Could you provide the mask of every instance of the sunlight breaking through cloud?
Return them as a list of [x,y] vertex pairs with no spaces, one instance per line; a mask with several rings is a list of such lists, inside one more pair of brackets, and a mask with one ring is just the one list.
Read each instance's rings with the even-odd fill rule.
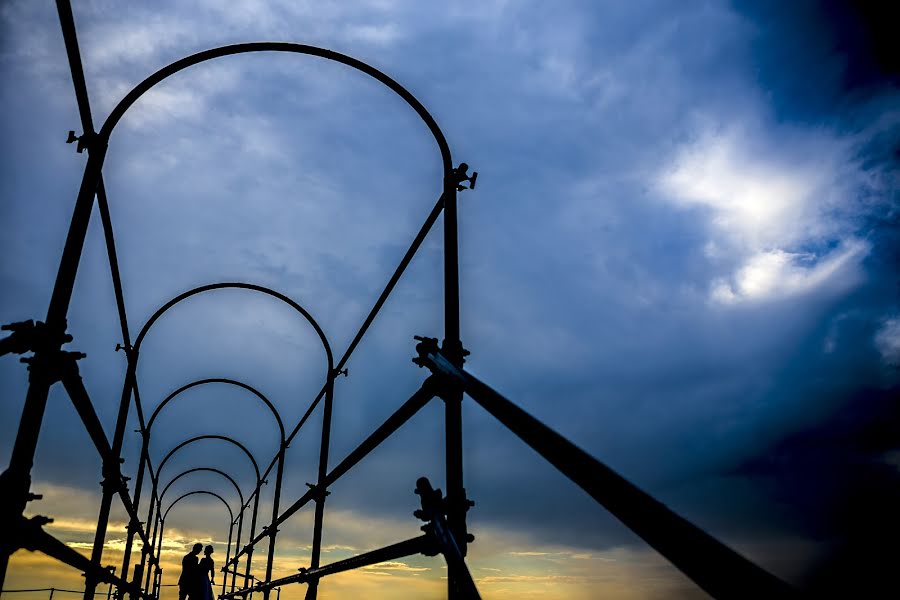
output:
[[[710,286],[710,299],[725,304],[783,298],[817,289],[832,283],[842,291],[860,282],[860,264],[870,251],[870,245],[855,235],[853,219],[863,214],[856,197],[864,193],[866,176],[856,168],[848,141],[818,131],[788,132],[791,142],[786,146],[777,146],[738,129],[703,133],[697,140],[682,147],[679,154],[660,176],[658,185],[667,198],[684,209],[697,208],[699,218],[708,216],[711,225],[710,238],[705,247],[706,256],[713,261],[729,256],[739,264],[730,276],[714,278]],[[812,148],[819,150],[813,154],[807,151]]]

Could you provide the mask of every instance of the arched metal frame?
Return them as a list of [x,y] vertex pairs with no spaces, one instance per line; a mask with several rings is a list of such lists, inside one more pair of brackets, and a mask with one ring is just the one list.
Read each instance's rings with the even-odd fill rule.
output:
[[382,83],[397,94],[420,116],[437,142],[441,154],[445,175],[449,176],[452,169],[451,153],[446,139],[435,120],[414,95],[401,85],[383,72],[359,60],[344,54],[315,46],[285,42],[250,42],[223,46],[196,53],[174,62],[154,73],[132,89],[116,106],[104,123],[98,135],[101,140],[108,141],[113,130],[129,108],[145,93],[162,81],[174,74],[195,65],[225,56],[261,52],[277,52],[309,55],[340,63],[360,71]]
[[[230,528],[228,543],[226,550],[225,564],[229,564],[229,559],[231,555],[232,535],[232,530],[235,524],[237,524],[237,535],[234,542],[236,548],[240,547],[240,542],[242,530],[245,506],[243,494],[240,488],[232,477],[223,471],[215,468],[207,467],[198,467],[186,470],[175,476],[165,487],[159,495],[159,501],[161,505],[168,490],[176,481],[185,476],[197,472],[211,472],[219,474],[231,482],[238,495],[240,509],[236,521],[233,518]],[[222,581],[222,592],[224,595],[227,580],[227,576],[223,576]],[[234,585],[234,572],[231,581]]]
[[218,498],[227,508],[230,516],[230,520],[234,522],[234,513],[230,506],[224,498],[218,494],[207,490],[195,490],[186,493],[180,496],[170,504],[168,508],[163,512],[162,521],[164,523],[168,515],[168,514],[177,503],[186,498],[195,495],[209,495]]
[[[354,58],[329,50],[307,45],[277,42],[259,42],[226,46],[201,52],[172,63],[147,78],[126,95],[113,110],[91,144],[91,150],[76,205],[76,212],[83,196],[89,193],[92,200],[98,182],[112,132],[125,113],[141,96],[166,78],[191,66],[225,56],[259,52],[286,52],[316,56],[344,64],[371,76],[399,95],[423,120],[438,144],[444,173],[442,195],[445,218],[445,333],[447,347],[462,357],[459,339],[458,264],[456,221],[456,183],[453,179],[452,157],[445,137],[432,116],[408,90],[382,72]],[[459,503],[465,494],[462,483],[461,394],[452,401],[447,402],[448,494]],[[308,313],[293,303],[314,327],[325,345],[329,363],[328,379],[323,420],[323,430],[318,479],[320,486],[326,477],[333,395],[333,358],[324,334]],[[197,290],[179,296],[154,314],[139,334],[129,356],[129,366],[123,391],[123,399],[135,386],[137,362],[142,341],[152,323],[174,304],[202,290]],[[319,567],[325,495],[317,497],[311,567]],[[271,525],[266,580],[270,580],[277,528]],[[456,511],[451,519],[457,533],[465,529],[465,515]],[[123,565],[125,571],[130,557],[130,541],[128,541]],[[289,299],[269,290],[258,289],[274,296],[291,303]],[[108,511],[101,506],[101,520],[108,520]],[[279,459],[279,473],[282,469],[284,448]],[[275,493],[275,503],[279,502],[280,493]],[[53,308],[57,288],[50,302]],[[273,519],[279,514],[277,508],[273,512]],[[282,478],[277,477],[279,487]]]
[[[243,289],[258,292],[275,298],[286,304],[302,315],[307,322],[312,326],[324,348],[328,369],[327,379],[333,369],[333,354],[328,340],[319,324],[305,308],[287,296],[269,288],[259,285],[240,282],[222,282],[197,287],[178,295],[170,300],[157,310],[147,321],[139,333],[136,339],[133,352],[137,355],[146,336],[157,321],[169,310],[181,302],[191,297],[208,292],[223,289]],[[268,401],[264,400],[267,404],[272,405]]]
[[[255,537],[260,496],[259,491],[262,485],[261,474],[258,463],[251,453],[243,444],[228,436],[213,434],[207,434],[193,437],[178,444],[168,452],[160,463],[155,474],[153,490],[158,489],[159,483],[164,466],[177,452],[197,442],[207,440],[220,440],[239,448],[250,461],[256,477],[255,491],[252,495],[253,499],[253,507],[251,512],[250,533],[251,538]],[[245,570],[245,576],[249,576],[252,562],[252,549],[247,555]],[[156,534],[157,526],[155,520],[154,527],[153,542],[160,544],[157,548],[161,550],[161,537],[157,538]],[[151,575],[151,569],[147,569],[145,587],[149,585]],[[153,504],[151,504],[147,522],[153,520]],[[156,499],[155,505],[161,507],[162,497],[160,494]],[[241,517],[246,506],[241,505]],[[162,519],[158,519],[160,523],[159,527],[161,530],[161,523]],[[235,562],[235,572],[238,566]],[[234,584],[234,575],[231,582]],[[160,509],[157,509],[158,517]]]
[[[123,297],[102,178],[102,169],[112,132],[121,118],[140,96],[166,78],[193,65],[224,56],[258,52],[284,52],[316,56],[346,65],[374,78],[399,95],[425,122],[438,144],[444,172],[441,198],[389,284],[385,289],[344,358],[342,364],[365,331],[439,214],[444,213],[445,321],[445,350],[462,361],[462,349],[459,338],[458,266],[456,203],[457,185],[448,144],[433,118],[410,92],[382,72],[354,58],[332,51],[307,45],[278,42],[262,42],[232,45],[201,52],[177,61],[153,74],[127,94],[108,117],[99,133],[94,134],[71,12],[67,0],[57,2],[85,131],[82,141],[89,153],[47,313],[46,322],[49,331],[63,331],[95,196],[100,205],[128,361],[128,365],[111,451],[112,456],[120,456],[130,402],[133,394],[141,420],[141,409],[136,383],[136,368],[140,342],[129,348]],[[30,471],[50,387],[54,382],[53,377],[34,377],[31,383],[5,480],[12,485],[10,505],[12,512],[21,512],[30,483]],[[460,409],[461,393],[447,398],[447,497],[456,501],[463,498]],[[321,520],[324,503],[334,371],[329,367],[316,499],[316,530],[314,534],[314,551],[321,545]],[[106,486],[102,497],[90,570],[86,583],[85,600],[92,599],[102,550],[115,486]],[[36,362],[57,352],[62,342],[54,341],[36,350]],[[140,492],[136,491],[133,506],[127,505],[133,526],[146,535],[136,516]],[[459,514],[449,515],[455,533],[460,531]],[[6,561],[4,556],[0,561],[0,580],[5,575]],[[309,597],[315,598],[317,581],[309,584]],[[318,552],[314,552],[312,567],[318,567]],[[453,570],[449,577],[452,588]]]
[[[129,352],[129,370],[123,386],[123,397],[128,396],[130,388],[136,390],[136,374],[140,353],[140,347],[155,323],[172,308],[191,297],[221,289],[237,289],[253,291],[270,296],[286,304],[303,317],[316,332],[325,353],[327,368],[324,388],[326,397],[325,402],[327,420],[323,421],[323,451],[326,458],[320,458],[320,463],[327,460],[327,438],[330,434],[330,414],[333,397],[333,379],[335,375],[333,356],[329,341],[320,325],[305,308],[284,294],[263,286],[240,282],[224,282],[200,286],[178,295],[159,308],[147,321],[137,336],[134,346]],[[140,464],[137,479],[137,486],[142,483],[152,425],[162,408],[181,393],[195,386],[210,383],[223,383],[242,387],[257,396],[267,407],[273,415],[279,427],[280,437],[273,502],[272,523],[267,529],[269,539],[266,569],[266,580],[271,578],[277,532],[275,521],[279,512],[285,453],[287,446],[283,422],[277,410],[267,397],[251,386],[231,379],[220,378],[203,380],[186,385],[169,395],[156,409],[144,429]],[[317,559],[321,550],[321,534],[324,504],[324,497],[317,504],[317,513],[313,544],[313,554]],[[128,534],[123,561],[123,572],[127,572],[133,535]],[[246,576],[250,574],[253,548],[247,554]],[[258,481],[254,494],[257,502],[261,487]],[[148,557],[143,552],[141,564],[143,569]],[[151,515],[154,495],[151,495]],[[256,522],[255,508],[252,523]],[[256,530],[252,527],[251,538]],[[147,579],[149,583],[150,574],[148,569]]]
[[[185,392],[196,387],[217,383],[231,385],[247,390],[264,403],[275,419],[280,432],[279,453],[279,465],[276,475],[276,488],[279,497],[283,475],[283,461],[286,448],[284,425],[279,413],[270,400],[256,388],[242,382],[225,378],[209,378],[188,383],[169,394],[156,408],[147,422],[142,438],[141,458],[139,463],[138,482],[142,481],[145,468],[148,462],[149,452],[149,444],[153,425],[164,407]],[[235,543],[238,549],[243,530],[243,521],[244,511],[247,507],[241,497],[241,507],[239,512],[238,527]],[[154,505],[156,480],[154,478],[147,523],[151,522]],[[129,533],[126,539],[126,556],[130,555],[130,548],[133,541],[133,534]],[[235,585],[237,573],[237,564],[232,573],[232,590]],[[146,568],[147,554],[142,553],[142,568]],[[256,498],[260,491],[258,484],[254,489],[253,494]],[[226,566],[230,557],[230,545],[226,554]],[[148,568],[147,578],[148,586],[151,575]],[[220,283],[215,289],[230,285]],[[176,302],[170,302],[166,306],[171,308]],[[157,319],[165,311],[156,312]],[[161,503],[165,491],[158,496]],[[142,333],[149,331],[149,322]],[[182,295],[182,299],[194,294]],[[225,579],[223,576],[223,594],[224,592]],[[200,293],[198,287],[193,294]],[[251,567],[247,566],[248,575]],[[127,561],[123,568],[127,569]],[[203,288],[209,289],[210,285]],[[272,531],[278,532],[273,527]]]
[[159,500],[161,504],[164,499],[166,493],[174,483],[183,477],[196,472],[212,472],[220,475],[231,483],[238,495],[239,500],[241,507],[244,503],[244,499],[242,491],[234,479],[224,471],[213,467],[195,467],[181,472],[170,480],[159,495]]
[[[149,456],[149,443],[151,436],[153,424],[163,408],[184,392],[199,386],[217,383],[237,386],[250,392],[262,401],[273,415],[279,428],[280,434],[279,448],[285,447],[284,426],[279,413],[269,399],[255,388],[245,383],[230,379],[222,378],[208,378],[186,384],[168,395],[157,407],[152,414],[143,431],[142,447],[138,473],[138,483],[142,481],[144,472]],[[151,519],[158,475],[153,480],[154,486],[151,498],[150,513],[148,517],[148,523]],[[257,481],[261,480],[257,465]],[[126,543],[130,544],[130,540]]]
[[[161,548],[164,532],[165,520],[172,509],[177,503],[186,498],[195,495],[208,495],[218,498],[225,506],[229,512],[230,522],[227,545],[229,552],[231,547],[233,529],[235,522],[234,514],[230,506],[225,499],[216,493],[205,490],[195,490],[182,495],[172,502],[163,514],[160,520],[160,546]],[[224,594],[226,576],[223,575],[222,593]],[[226,564],[227,562],[227,554],[226,556]]]
[[[84,133],[77,150],[88,148],[89,154],[44,325],[16,324],[10,337],[0,342],[0,354],[34,352],[30,362],[29,386],[7,470],[1,474],[0,515],[10,520],[10,537],[0,547],[0,588],[5,578],[9,554],[23,547],[41,551],[86,573],[85,600],[92,600],[97,581],[108,581],[136,597],[141,595],[124,571],[121,578],[100,567],[112,496],[119,495],[130,518],[129,529],[135,528],[147,544],[146,532],[137,516],[140,487],[132,501],[118,467],[132,394],[142,428],[143,416],[135,374],[137,351],[131,348],[114,240],[101,172],[112,130],[128,108],[153,85],[190,66],[219,57],[250,52],[275,51],[313,55],[343,63],[376,78],[404,98],[426,122],[439,144],[444,168],[443,194],[336,368],[342,368],[440,213],[444,212],[445,339],[440,350],[435,339],[422,338],[416,362],[433,372],[422,388],[326,476],[328,429],[323,427],[318,484],[275,520],[283,521],[314,497],[319,519],[327,486],[373,450],[437,393],[445,401],[447,497],[442,499],[425,477],[417,481],[417,491],[422,497],[422,513],[428,513],[433,533],[272,582],[268,573],[264,583],[223,596],[229,599],[263,590],[266,599],[271,588],[282,583],[308,583],[307,600],[314,600],[320,576],[417,553],[431,552],[436,542],[447,560],[449,597],[479,596],[464,561],[467,539],[465,524],[466,497],[462,482],[460,403],[463,391],[675,565],[702,588],[715,597],[793,597],[794,590],[669,509],[462,369],[464,352],[459,339],[458,258],[456,212],[456,185],[468,178],[451,171],[450,151],[435,122],[409,92],[379,71],[345,55],[305,45],[274,42],[239,44],[198,53],[169,65],[142,82],[118,104],[97,136],[94,130],[69,0],[56,0]],[[62,381],[103,460],[104,485],[93,552],[90,561],[23,517],[24,508],[30,499],[31,469],[51,385]],[[65,334],[67,315],[95,196],[103,225],[124,344],[128,358],[128,369],[112,442],[107,437],[78,374],[74,353],[61,353],[61,346],[72,338]],[[153,598],[158,598],[161,571],[155,571]],[[327,394],[324,421],[330,424],[331,394]],[[329,370],[327,385],[330,389],[336,372]],[[248,544],[250,548],[262,538],[256,537]],[[324,390],[306,413],[314,408]]]
[[257,389],[245,383],[235,380],[227,378],[205,378],[188,383],[169,394],[156,408],[147,422],[145,429],[149,438],[153,425],[156,419],[163,408],[183,393],[196,387],[212,384],[225,384],[241,388],[248,391],[262,401],[273,415],[279,428],[281,442],[283,443],[285,439],[285,429],[280,414],[269,399]]
[[[161,507],[166,493],[174,483],[183,477],[196,472],[210,472],[218,474],[225,478],[231,483],[238,495],[240,509],[236,521],[233,517],[230,527],[228,543],[226,550],[225,564],[228,565],[231,554],[232,538],[232,531],[235,524],[237,525],[237,534],[234,540],[235,547],[239,549],[243,525],[244,509],[246,508],[242,491],[234,479],[226,473],[216,468],[208,467],[196,467],[183,471],[170,480],[159,495],[159,502]],[[223,575],[222,580],[222,592],[224,595],[227,582],[227,575]],[[234,581],[236,573],[232,571],[232,586],[234,586]]]
[[[281,417],[269,399],[258,390],[242,382],[223,378],[211,378],[192,382],[176,390],[167,396],[153,412],[150,419],[142,430],[142,442],[136,484],[136,494],[140,493],[146,468],[149,464],[149,444],[153,426],[163,407],[167,405],[182,393],[188,390],[201,385],[216,383],[222,383],[236,386],[251,392],[263,402],[273,415],[281,433],[281,442],[280,447],[284,445],[284,430]],[[156,535],[156,522],[154,516],[155,505],[157,498],[158,474],[151,477],[151,495],[146,523],[154,522],[153,539]],[[152,567],[159,564],[149,563],[149,554],[145,548],[142,554],[140,569],[146,569],[145,591],[149,586],[152,576]],[[127,535],[123,563],[123,572],[127,572],[134,533],[130,528]],[[242,497],[236,544],[240,543],[243,525],[243,514],[249,503],[245,504]],[[259,491],[259,485],[254,487],[254,497]],[[260,479],[257,466],[255,466],[257,473],[257,482]],[[150,329],[146,327],[144,333]],[[159,497],[161,502],[161,493]]]
[[155,479],[158,481],[161,477],[163,469],[172,456],[184,448],[199,441],[210,440],[220,440],[230,444],[240,449],[247,457],[253,466],[258,483],[261,474],[258,463],[248,449],[242,444],[236,440],[228,436],[217,434],[205,434],[203,435],[195,436],[179,443],[168,452],[160,463],[155,474]]

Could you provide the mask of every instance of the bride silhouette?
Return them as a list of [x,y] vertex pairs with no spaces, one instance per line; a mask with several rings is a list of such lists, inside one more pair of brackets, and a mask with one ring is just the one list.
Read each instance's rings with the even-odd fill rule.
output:
[[215,597],[211,586],[215,583],[214,578],[214,562],[211,556],[214,550],[212,545],[206,545],[204,552],[204,558],[200,559],[198,567],[198,576],[202,578],[200,585],[202,585],[201,600],[214,600]]

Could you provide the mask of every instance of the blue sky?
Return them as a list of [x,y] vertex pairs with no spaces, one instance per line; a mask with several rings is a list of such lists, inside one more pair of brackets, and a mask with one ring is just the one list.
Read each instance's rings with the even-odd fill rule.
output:
[[[895,416],[900,333],[897,293],[897,81],[871,50],[864,22],[842,3],[710,2],[403,2],[242,2],[73,2],[88,86],[97,127],[121,97],[148,74],[186,54],[227,43],[276,39],[323,46],[360,58],[389,74],[419,98],[444,130],[456,159],[480,171],[477,190],[460,194],[462,336],[470,370],[615,469],[733,546],[799,585],[822,580],[822,566],[848,546],[873,559],[853,567],[877,580],[880,543],[898,524],[893,512],[869,500],[897,495],[898,432],[872,427]],[[358,72],[309,57],[266,55],[223,59],[180,73],[137,102],[114,133],[104,172],[117,237],[126,303],[133,333],[167,299],[198,284],[240,280],[273,287],[304,305],[322,325],[339,357],[440,193],[440,155],[425,127],[403,102]],[[43,318],[85,158],[62,141],[79,122],[59,27],[52,4],[14,1],[0,7],[4,162],[0,278],[0,322]],[[312,330],[281,305],[243,292],[217,292],[172,310],[147,339],[139,372],[142,398],[148,408],[192,378],[240,378],[266,392],[292,426],[317,392],[326,366]],[[554,551],[601,556],[646,548],[473,404],[465,405],[466,488],[478,505],[470,512],[471,530],[497,553]],[[425,373],[410,364],[414,333],[441,337],[441,229],[435,229],[336,386],[333,465],[417,388]],[[396,541],[415,533],[413,483],[421,474],[443,481],[441,412],[435,403],[336,486],[328,508],[354,522],[404,523]],[[99,220],[94,214],[69,318],[73,349],[88,352],[81,371],[108,431],[112,429],[124,365]],[[276,450],[271,419],[236,391],[209,386],[164,412],[152,446],[157,460],[180,440],[201,433],[233,433],[266,463]],[[39,449],[34,479],[84,497],[86,519],[100,468],[64,394],[54,390]],[[1,363],[0,461],[8,458],[26,384],[23,367],[8,356]],[[285,498],[297,498],[314,477],[319,421],[313,420],[288,453]],[[236,454],[210,443],[175,459],[173,468],[220,464],[249,482],[250,472]],[[221,539],[221,515],[209,519],[201,500],[182,530]],[[373,548],[372,530],[347,528],[334,536],[369,533],[346,547]],[[545,568],[498,562],[505,575]],[[135,434],[127,440],[130,469],[139,445]],[[573,589],[590,590],[595,580],[575,580]],[[876,507],[863,519],[853,503]]]

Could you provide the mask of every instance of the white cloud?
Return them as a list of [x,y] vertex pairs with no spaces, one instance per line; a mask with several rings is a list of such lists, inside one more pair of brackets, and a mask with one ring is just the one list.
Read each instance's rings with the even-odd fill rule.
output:
[[413,567],[404,562],[398,561],[388,561],[362,567],[364,569],[368,569],[382,571],[394,571],[414,573],[430,571],[431,569],[427,567]]
[[711,288],[711,296],[714,301],[729,304],[745,300],[761,300],[790,296],[810,291],[830,281],[843,289],[856,282],[860,274],[857,268],[859,261],[868,252],[869,246],[863,242],[853,241],[827,255],[819,261],[814,254],[793,253],[778,249],[760,252],[751,256],[731,278],[719,278],[713,281]]
[[[856,198],[865,183],[865,176],[852,159],[850,141],[819,131],[774,130],[769,140],[762,140],[748,129],[706,132],[692,143],[686,144],[659,177],[658,186],[668,200],[685,209],[699,209],[699,214],[708,216],[711,226],[704,254],[712,261],[730,259],[738,265],[730,276],[714,278],[711,284],[711,300],[725,304],[779,298],[810,291],[830,283],[842,290],[860,279],[859,263],[869,251],[869,245],[855,237],[854,219],[860,211]],[[808,250],[815,247],[827,247],[820,251]]]
[[900,366],[900,317],[892,317],[884,320],[882,326],[875,335],[874,340],[875,345],[885,363],[889,365]]
[[95,72],[102,72],[107,69],[126,63],[148,63],[153,64],[164,51],[187,44],[195,44],[197,31],[186,22],[172,17],[142,14],[140,20],[107,22],[99,26],[88,29],[82,37],[81,44],[85,65]]
[[384,24],[360,24],[347,26],[344,31],[344,37],[349,41],[358,41],[378,45],[388,45],[395,42],[401,37],[401,33],[397,25],[393,23],[388,23]]
[[704,134],[695,142],[682,147],[680,153],[660,178],[661,188],[673,202],[684,207],[700,207],[708,210],[716,229],[732,242],[756,248],[790,245],[833,232],[835,224],[828,216],[829,209],[848,200],[847,191],[841,183],[847,169],[847,145],[844,141],[815,132],[800,133],[776,131],[772,142],[760,143],[750,134],[737,130]]

